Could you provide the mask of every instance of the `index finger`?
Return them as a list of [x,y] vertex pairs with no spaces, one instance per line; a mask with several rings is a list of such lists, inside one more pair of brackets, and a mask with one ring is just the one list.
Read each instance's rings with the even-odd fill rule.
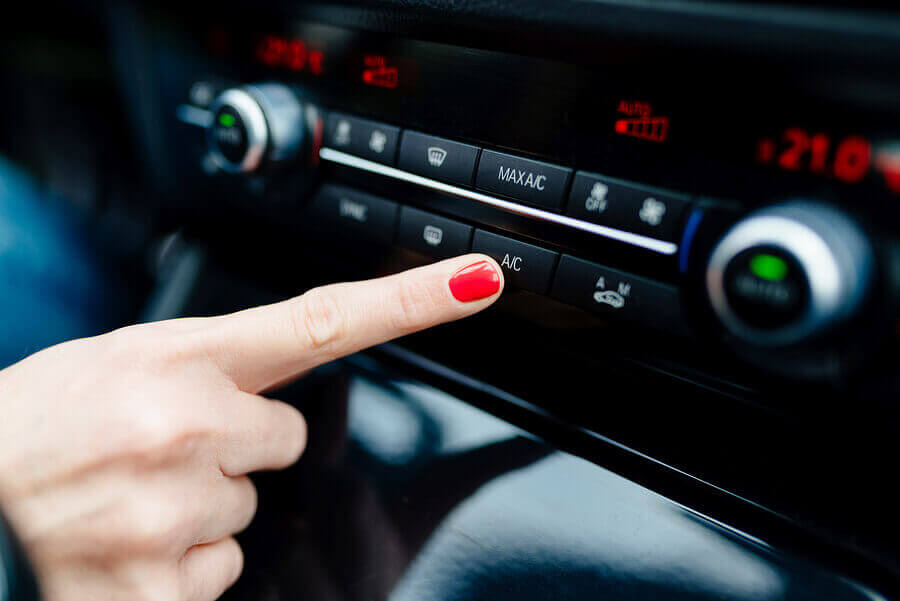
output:
[[324,363],[395,338],[476,313],[490,305],[499,297],[503,287],[502,271],[494,260],[484,255],[472,254],[446,260],[379,279],[330,285],[314,289],[301,296],[271,305],[263,306],[216,318],[217,326],[212,334],[209,354],[238,387],[247,392],[258,392]]

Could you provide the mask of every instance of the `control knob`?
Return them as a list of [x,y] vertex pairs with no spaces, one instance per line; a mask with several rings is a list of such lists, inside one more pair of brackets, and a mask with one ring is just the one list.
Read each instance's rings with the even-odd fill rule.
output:
[[232,173],[245,173],[255,171],[265,164],[276,164],[297,158],[309,144],[310,133],[310,122],[315,120],[312,107],[305,106],[293,89],[285,85],[274,83],[260,83],[225,90],[214,100],[210,108],[212,118],[207,128],[207,141],[211,155],[222,170]]
[[861,307],[872,282],[875,262],[868,237],[853,220],[838,210],[821,204],[805,201],[793,201],[753,212],[733,226],[714,247],[706,270],[706,288],[712,307],[722,324],[740,340],[759,346],[785,346],[801,343],[827,331],[857,313]]

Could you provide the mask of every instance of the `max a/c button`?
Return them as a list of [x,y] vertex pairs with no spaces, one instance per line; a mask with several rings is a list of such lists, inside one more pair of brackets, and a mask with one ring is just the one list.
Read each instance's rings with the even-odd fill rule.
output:
[[308,207],[313,215],[335,226],[340,230],[351,232],[387,244],[392,243],[399,208],[398,204],[348,187],[330,184],[323,184]]
[[646,326],[679,334],[685,334],[687,330],[681,308],[679,291],[677,287],[650,280],[567,255],[563,255],[558,266],[551,293],[553,298],[610,318],[619,318],[640,323]]
[[514,286],[544,295],[549,287],[558,254],[536,246],[480,230],[475,230],[472,246],[473,252],[481,252],[493,258],[500,264],[507,282]]
[[557,210],[561,207],[572,172],[568,168],[488,150],[483,150],[479,164],[476,180],[476,188],[508,196],[545,208]]

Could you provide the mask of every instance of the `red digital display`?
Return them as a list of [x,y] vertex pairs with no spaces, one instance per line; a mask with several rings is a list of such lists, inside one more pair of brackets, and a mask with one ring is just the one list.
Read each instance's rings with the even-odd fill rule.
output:
[[363,57],[362,81],[366,84],[378,87],[389,88],[397,88],[399,84],[399,70],[397,66],[389,65],[387,56],[370,54]]
[[629,100],[620,100],[616,112],[628,116],[624,118],[618,118],[614,124],[614,131],[619,134],[659,143],[663,142],[668,138],[669,124],[669,117],[653,115],[653,108],[651,104],[643,101]]
[[827,133],[813,133],[801,128],[792,127],[784,130],[778,138],[764,138],[758,141],[756,158],[759,163],[773,165],[788,171],[802,171],[833,178],[846,183],[855,183],[865,179],[872,167],[872,147],[868,140],[862,137],[854,135],[834,139]]
[[298,72],[308,72],[319,76],[324,70],[324,55],[321,49],[309,47],[304,40],[297,38],[289,38],[273,35],[265,35],[256,46],[255,55],[258,61],[268,66],[285,68]]

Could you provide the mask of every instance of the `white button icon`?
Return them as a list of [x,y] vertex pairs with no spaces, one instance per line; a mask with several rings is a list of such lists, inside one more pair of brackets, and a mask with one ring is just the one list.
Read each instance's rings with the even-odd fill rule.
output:
[[585,201],[585,209],[590,212],[602,213],[607,207],[608,203],[606,197],[609,189],[607,185],[601,182],[595,182],[588,196]]
[[385,147],[387,140],[387,136],[382,132],[378,130],[374,130],[371,134],[368,145],[369,149],[376,153],[380,154],[384,152]]
[[520,272],[522,268],[523,261],[522,257],[513,255],[514,256],[510,256],[507,252],[504,257],[501,263],[501,267],[509,269],[516,272]]
[[348,218],[361,223],[364,223],[368,221],[368,206],[364,204],[357,202],[347,198],[340,198],[339,203],[339,215],[342,217]]
[[430,165],[437,167],[441,167],[445,159],[447,154],[446,150],[436,146],[432,146],[427,149],[427,159]]
[[426,243],[431,246],[438,246],[441,242],[443,237],[443,233],[442,229],[431,225],[426,225],[423,231],[423,238]]
[[606,282],[604,277],[600,277],[595,286],[595,291],[593,294],[593,300],[599,304],[605,304],[615,309],[620,309],[624,307],[626,303],[626,298],[630,295],[631,285],[626,282],[620,282],[616,290],[605,290]]
[[666,212],[666,205],[652,197],[648,197],[644,201],[639,213],[639,218],[644,222],[652,226],[659,226]]
[[337,125],[334,140],[335,145],[341,146],[345,146],[350,143],[351,123],[346,120],[340,120]]

